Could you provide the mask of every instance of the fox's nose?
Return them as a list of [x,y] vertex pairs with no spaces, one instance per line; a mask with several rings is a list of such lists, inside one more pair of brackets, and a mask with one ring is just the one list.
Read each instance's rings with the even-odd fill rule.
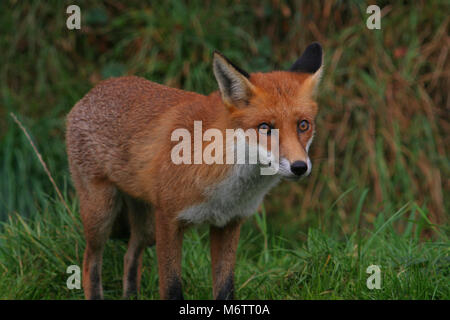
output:
[[295,175],[300,176],[304,174],[307,170],[308,168],[307,164],[303,161],[296,161],[291,164],[291,170]]

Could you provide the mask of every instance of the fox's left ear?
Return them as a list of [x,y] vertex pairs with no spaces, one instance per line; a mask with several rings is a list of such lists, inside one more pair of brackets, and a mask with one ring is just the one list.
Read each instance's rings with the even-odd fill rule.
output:
[[307,47],[301,56],[291,67],[288,71],[294,72],[310,74],[310,76],[306,78],[302,86],[306,90],[308,90],[314,94],[316,90],[321,78],[323,68],[322,65],[322,58],[323,54],[321,45],[317,42],[314,42]]

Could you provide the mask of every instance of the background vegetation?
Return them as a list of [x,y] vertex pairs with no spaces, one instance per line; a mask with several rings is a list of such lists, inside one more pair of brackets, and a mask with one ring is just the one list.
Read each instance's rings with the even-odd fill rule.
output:
[[[450,177],[449,148],[450,73],[449,2],[444,0],[403,2],[376,1],[382,9],[381,30],[368,30],[366,24],[368,3],[361,1],[285,1],[281,0],[237,1],[159,1],[153,5],[140,1],[77,1],[82,13],[82,28],[78,32],[66,29],[66,9],[73,1],[26,1],[4,0],[0,5],[0,221],[0,298],[39,299],[82,298],[81,290],[68,290],[65,285],[67,265],[80,264],[84,246],[77,202],[68,171],[64,140],[64,119],[71,107],[93,86],[104,78],[132,73],[163,84],[206,94],[217,89],[211,68],[211,51],[217,48],[249,72],[288,68],[309,42],[320,41],[325,51],[325,72],[319,95],[320,108],[316,138],[312,147],[313,173],[301,183],[282,182],[267,198],[259,213],[245,224],[239,249],[236,282],[237,298],[292,299],[450,299],[450,268],[448,226]],[[189,231],[184,248],[184,285],[187,298],[211,299],[207,228]],[[108,298],[120,298],[123,243],[110,241],[105,255],[104,276],[105,293]],[[146,250],[142,298],[158,298],[157,273],[154,248]],[[10,116],[13,111],[28,130],[70,208],[70,213],[59,198],[24,134]],[[365,269],[372,264],[381,265],[383,281],[381,290],[367,290]]]

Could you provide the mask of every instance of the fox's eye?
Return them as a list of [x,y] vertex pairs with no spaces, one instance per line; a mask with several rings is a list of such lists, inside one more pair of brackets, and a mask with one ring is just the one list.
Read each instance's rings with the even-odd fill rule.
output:
[[265,134],[270,135],[271,133],[271,126],[269,124],[265,123],[261,123],[258,127],[259,132]]
[[298,125],[298,129],[300,132],[304,132],[308,130],[310,127],[309,122],[307,120],[304,120],[300,121]]

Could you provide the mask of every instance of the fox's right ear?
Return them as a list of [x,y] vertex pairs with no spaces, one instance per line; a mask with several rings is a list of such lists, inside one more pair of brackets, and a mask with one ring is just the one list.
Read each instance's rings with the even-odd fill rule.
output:
[[239,107],[247,105],[253,91],[254,87],[249,80],[250,77],[248,73],[238,67],[229,60],[223,55],[217,51],[214,51],[213,62],[213,68],[214,74],[219,86],[223,102],[228,106],[232,106]]
[[291,67],[288,71],[309,74],[308,79],[307,77],[302,86],[302,90],[308,91],[313,94],[317,91],[317,87],[320,81],[322,75],[323,65],[322,67],[323,54],[321,45],[317,42],[314,42],[307,47],[301,56]]
[[314,42],[307,47],[301,56],[291,67],[288,71],[305,73],[314,74],[321,69],[322,65],[322,55],[323,55],[321,46],[318,42]]

